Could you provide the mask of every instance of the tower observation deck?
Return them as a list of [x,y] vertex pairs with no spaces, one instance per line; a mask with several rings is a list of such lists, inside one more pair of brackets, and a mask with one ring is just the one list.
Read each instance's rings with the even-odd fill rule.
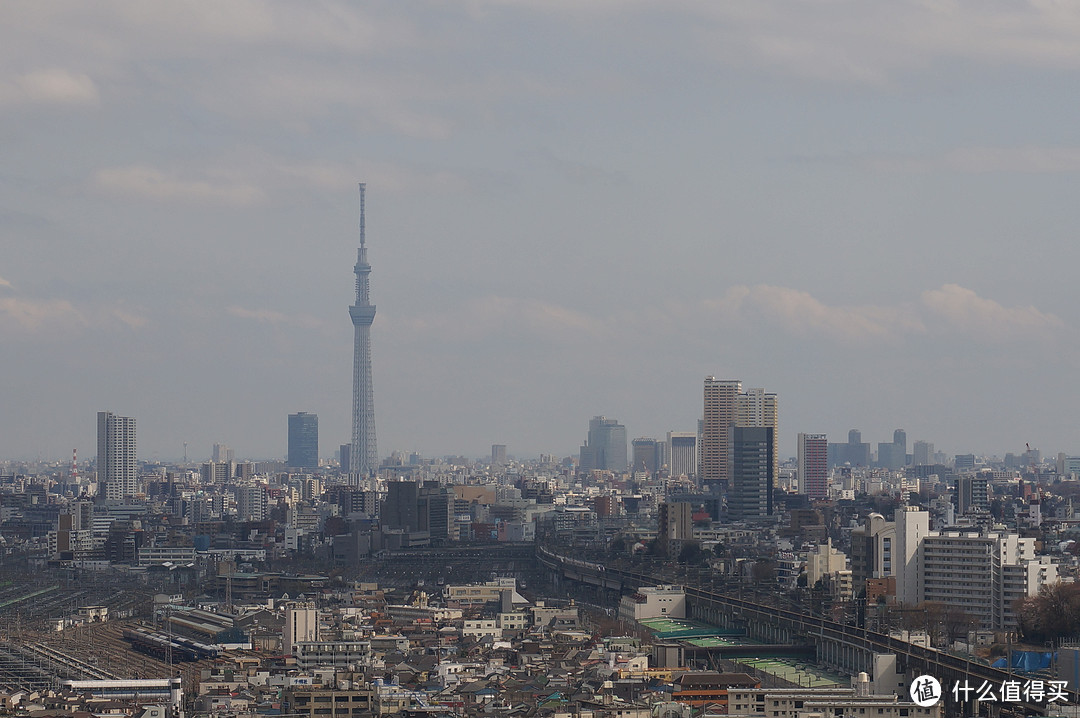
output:
[[367,252],[365,238],[365,183],[359,183],[360,208],[359,219],[360,245],[354,271],[356,278],[356,301],[348,308],[354,328],[353,398],[352,411],[352,438],[350,450],[349,472],[352,483],[358,483],[362,478],[372,475],[378,467],[371,361],[370,329],[377,309],[370,301],[370,287],[369,278],[371,267],[367,260]]

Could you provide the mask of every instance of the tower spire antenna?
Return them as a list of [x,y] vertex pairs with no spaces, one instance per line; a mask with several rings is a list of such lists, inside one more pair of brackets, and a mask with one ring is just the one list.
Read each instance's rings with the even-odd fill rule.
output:
[[359,183],[359,221],[360,243],[357,261],[354,270],[356,281],[356,301],[349,309],[354,331],[353,401],[352,406],[353,422],[349,461],[350,480],[355,484],[374,474],[378,467],[371,371],[370,328],[375,317],[376,307],[370,301],[370,279],[371,267],[367,260],[365,229],[365,197],[366,183]]
[[366,183],[361,182],[359,185],[359,233],[360,247],[365,247],[365,199]]

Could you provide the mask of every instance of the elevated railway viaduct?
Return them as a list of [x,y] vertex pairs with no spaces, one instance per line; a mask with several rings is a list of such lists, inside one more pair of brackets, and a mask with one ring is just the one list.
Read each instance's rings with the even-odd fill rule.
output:
[[[897,658],[897,669],[910,678],[925,674],[937,677],[943,687],[950,687],[957,681],[978,688],[985,681],[999,690],[1004,681],[1018,679],[1015,674],[936,649],[926,648],[893,638],[885,634],[729,595],[710,588],[690,585],[690,580],[683,580],[690,617],[721,627],[743,629],[748,637],[772,644],[814,644],[817,648],[817,661],[832,668],[852,674],[864,671],[872,675],[873,654],[894,654]],[[601,591],[616,594],[630,593],[641,586],[674,583],[673,576],[611,566],[557,553],[544,547],[538,547],[537,558],[553,575],[555,582],[567,581],[591,586]],[[998,704],[992,705],[1004,714],[1029,715],[1044,712],[1045,705],[1029,703]],[[1070,704],[1080,702],[1080,694],[1069,690],[1067,697]],[[969,714],[978,713],[976,707]]]

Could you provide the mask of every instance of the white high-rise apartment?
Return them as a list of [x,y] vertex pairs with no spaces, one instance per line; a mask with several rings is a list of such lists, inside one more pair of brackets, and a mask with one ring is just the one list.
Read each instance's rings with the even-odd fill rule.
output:
[[98,413],[98,440],[97,471],[99,486],[99,496],[103,495],[108,501],[122,501],[125,497],[134,495],[138,492],[136,449],[136,419],[129,417],[121,417],[107,411]]
[[285,612],[285,622],[283,628],[282,648],[285,655],[294,655],[297,643],[318,641],[318,615],[314,602],[298,602],[289,605]]
[[983,629],[1008,630],[1015,627],[1013,604],[1016,599],[1036,595],[1042,586],[1058,582],[1057,566],[1048,556],[1035,556],[1035,538],[1024,538],[1014,533],[994,532],[941,532],[929,530],[929,513],[910,506],[898,509],[896,515],[896,547],[895,567],[897,598],[909,607],[925,602],[935,602],[962,609],[977,620]]

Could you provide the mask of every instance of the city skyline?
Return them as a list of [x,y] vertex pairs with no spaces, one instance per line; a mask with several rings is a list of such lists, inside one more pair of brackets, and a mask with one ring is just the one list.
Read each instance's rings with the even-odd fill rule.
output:
[[222,440],[243,457],[283,457],[283,416],[301,406],[319,415],[325,447],[350,443],[350,338],[341,309],[353,280],[340,272],[355,246],[355,182],[367,181],[377,203],[379,321],[372,326],[382,457],[394,450],[484,456],[498,442],[514,456],[573,455],[588,416],[617,416],[632,438],[694,430],[703,375],[742,377],[782,397],[779,455],[794,456],[798,432],[825,433],[837,442],[854,426],[876,447],[898,426],[945,453],[1080,452],[1080,410],[1070,398],[1080,341],[1080,310],[1068,297],[1080,211],[1070,199],[1080,161],[1071,78],[1080,67],[1080,11],[1057,6],[898,3],[888,9],[846,4],[741,8],[728,4],[505,3],[485,0],[432,7],[260,4],[199,8],[7,4],[0,9],[0,101],[8,171],[0,179],[0,326],[5,371],[0,391],[0,460],[94,455],[90,418],[103,405],[139,419],[140,459],[204,458]]

